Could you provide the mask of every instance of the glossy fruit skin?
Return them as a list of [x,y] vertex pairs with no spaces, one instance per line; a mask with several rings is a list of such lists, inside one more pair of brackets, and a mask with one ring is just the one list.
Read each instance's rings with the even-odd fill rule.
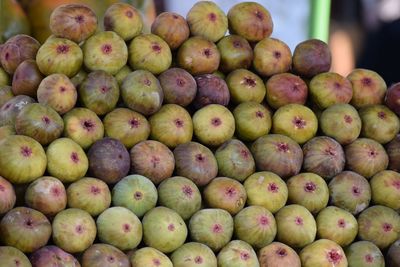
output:
[[157,16],[151,26],[151,33],[160,36],[169,46],[173,50],[177,49],[185,40],[189,38],[190,32],[189,27],[185,18],[178,14],[173,12],[163,12]]

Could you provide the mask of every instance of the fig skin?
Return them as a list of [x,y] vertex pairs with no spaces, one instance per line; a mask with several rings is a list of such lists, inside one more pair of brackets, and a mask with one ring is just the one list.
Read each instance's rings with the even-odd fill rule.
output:
[[[5,71],[1,66],[1,61],[0,64],[0,87],[7,86],[5,85],[10,85],[11,80],[8,73],[6,72]],[[0,56],[1,54],[1,48],[0,50]]]
[[217,44],[221,57],[219,69],[224,73],[229,73],[237,69],[247,69],[250,67],[253,60],[253,51],[248,41],[244,38],[238,35],[229,35],[222,38]]
[[228,28],[228,20],[225,14],[218,5],[210,1],[202,1],[194,4],[187,14],[186,19],[189,26],[191,35],[194,36],[200,36],[213,42],[216,42],[224,36]]
[[96,32],[98,23],[96,15],[88,6],[80,4],[67,4],[56,7],[51,14],[49,24],[50,29],[53,34],[57,37],[65,38],[75,42],[79,44],[80,43],[88,38]]
[[36,56],[36,62],[41,73],[47,76],[57,73],[72,77],[78,73],[82,65],[84,57],[81,48],[74,42],[64,38],[49,38],[39,49]]
[[[349,264],[349,266],[364,266],[364,264],[368,264],[372,267],[385,267],[385,259],[382,253],[378,247],[369,241],[358,241],[353,243],[345,249],[346,256]],[[389,265],[389,267],[395,267],[390,265]]]
[[0,216],[6,213],[13,208],[16,202],[16,194],[13,186],[9,181],[4,178],[0,176],[0,189],[1,187],[0,194]]
[[1,264],[4,264],[5,266],[16,267],[32,267],[32,266],[29,260],[26,255],[19,250],[14,247],[10,246],[0,246],[0,252]]
[[237,69],[228,74],[226,78],[226,82],[229,89],[232,102],[239,104],[241,103],[250,101],[260,103],[262,102],[266,93],[266,89],[263,81],[259,76],[252,72],[248,70],[244,69]]
[[372,201],[376,204],[385,206],[393,209],[400,212],[400,174],[397,172],[389,170],[385,170],[380,172],[379,172],[372,177],[370,181],[371,190],[372,194]]
[[114,76],[117,81],[119,86],[121,86],[122,83],[126,76],[132,72],[132,70],[128,65],[124,65]]
[[250,42],[256,42],[261,40],[270,36],[273,30],[273,22],[269,11],[259,4],[254,2],[242,2],[244,3],[239,3],[230,8],[227,15],[229,24],[229,29],[230,33],[237,34],[245,38]]
[[278,242],[272,242],[272,243],[260,249],[258,253],[258,258],[260,263],[260,267],[288,266],[297,267],[301,267],[300,259],[298,255],[295,250],[288,246],[282,243]]
[[182,44],[178,50],[177,55],[177,60],[178,66],[186,70],[193,75],[210,74],[217,70],[219,66],[220,60],[220,54],[216,45],[212,42],[208,40],[198,36],[194,36],[189,38]]
[[158,250],[154,248],[150,247],[144,247],[133,252],[132,256],[130,258],[130,262],[132,266],[140,266],[157,267],[161,265],[163,267],[173,267],[173,265],[171,261],[165,254]]
[[23,108],[27,105],[36,102],[34,99],[28,96],[22,95],[17,96],[13,97],[3,104],[0,109],[0,126],[10,125],[13,126],[15,125],[16,118]]
[[197,86],[197,93],[195,98],[192,104],[195,109],[199,109],[207,105],[212,104],[217,104],[225,106],[229,105],[230,95],[229,90],[227,84],[223,79],[212,74],[206,74],[200,75],[195,77],[196,82]]
[[303,249],[299,253],[301,261],[303,267],[311,267],[315,266],[324,267],[329,267],[333,266],[338,267],[344,267],[348,266],[347,258],[342,248],[337,244],[333,241],[326,239],[320,239],[310,244]]
[[331,53],[329,48],[327,44],[321,40],[315,39],[311,39],[302,42],[297,45],[293,53],[293,71],[297,74],[303,77],[307,78],[311,78],[315,76],[320,73],[327,72],[330,70],[331,64]]
[[400,263],[400,252],[399,254],[400,248],[400,240],[398,240],[392,244],[389,249],[387,253],[387,261],[386,263],[388,264],[387,267],[395,267],[399,265]]
[[49,245],[41,248],[33,253],[30,257],[33,267],[47,267],[56,266],[77,267],[81,267],[81,266],[77,259],[72,255],[53,245]]
[[169,104],[175,104],[180,105],[184,107],[188,106],[194,99],[196,95],[197,89],[197,84],[195,79],[186,70],[178,68],[170,68],[158,76],[159,81],[164,93],[164,103]]
[[0,110],[4,104],[8,101],[14,97],[14,95],[12,91],[12,87],[7,85],[5,86],[0,86]]
[[123,3],[114,3],[113,5],[109,6],[104,15],[104,29],[107,31],[113,31],[117,33],[125,41],[130,40],[137,36],[142,32],[143,26],[143,20],[140,13],[136,8],[129,4]]
[[217,259],[215,255],[211,249],[207,246],[201,243],[194,242],[190,242],[184,244],[179,248],[172,253],[170,257],[174,267],[196,267],[200,265],[213,267],[217,266]]
[[108,244],[104,244],[98,243],[91,246],[83,253],[82,258],[82,267],[101,267],[105,266],[112,267],[131,267],[128,256],[123,253],[122,251],[115,247]]
[[12,125],[4,125],[6,126],[1,126],[0,129],[0,142],[6,138],[7,137],[11,135],[16,135],[15,127]]
[[22,62],[28,59],[35,59],[35,58],[40,47],[40,43],[32,37],[24,34],[18,34],[7,40],[7,41],[2,47],[0,54],[0,62],[4,70],[9,74],[13,74],[21,62]]
[[14,95],[27,95],[35,98],[37,94],[36,93],[40,83],[44,77],[40,72],[35,60],[30,59],[22,62],[17,68],[13,76],[12,85],[12,91]]
[[247,243],[241,240],[232,240],[225,246],[221,250],[218,254],[217,258],[218,262],[218,266],[223,267],[239,267],[244,265],[251,267],[260,267],[257,256],[253,248]]
[[261,76],[268,77],[276,74],[288,72],[290,70],[292,62],[292,55],[289,47],[285,43],[280,40],[273,38],[265,38],[256,44],[254,48],[254,53],[253,66],[255,69]]
[[157,16],[151,26],[151,33],[157,35],[163,39],[169,46],[171,50],[177,49],[183,42],[189,38],[190,32],[189,27],[185,18],[178,14],[173,12],[163,12]]
[[389,162],[388,169],[391,170],[398,172],[400,171],[400,135],[396,135],[396,137],[388,143],[386,144],[385,148],[389,158]]
[[398,115],[400,115],[400,106],[398,103],[400,95],[400,83],[396,83],[392,85],[391,85],[387,91],[386,94],[384,102],[385,105]]

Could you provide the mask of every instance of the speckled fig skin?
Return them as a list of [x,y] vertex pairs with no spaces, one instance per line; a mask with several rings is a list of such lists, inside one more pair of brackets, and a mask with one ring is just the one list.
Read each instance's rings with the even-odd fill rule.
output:
[[174,267],[191,267],[208,266],[212,267],[213,266],[217,266],[217,259],[215,255],[211,249],[207,246],[201,243],[194,242],[190,242],[184,244],[179,248],[172,253],[170,257]]
[[387,263],[386,261],[388,267],[395,267],[399,265],[400,263],[400,240],[398,240],[392,244],[389,249],[387,253]]
[[396,172],[400,171],[400,135],[396,135],[396,137],[391,141],[385,145],[385,148],[389,158],[389,162],[388,169],[391,170],[396,171]]
[[122,251],[115,247],[108,244],[104,244],[98,243],[100,244],[94,244],[85,251],[82,256],[82,267],[101,267],[105,266],[112,267],[131,267],[128,256],[123,253]]
[[370,183],[372,194],[372,201],[376,204],[385,206],[393,209],[400,212],[400,173],[394,171],[388,170],[384,170],[376,174],[371,178]]
[[221,57],[219,69],[224,73],[229,73],[237,69],[248,69],[251,65],[253,58],[253,51],[250,45],[246,39],[238,35],[229,35],[222,38],[217,44]]
[[98,24],[97,18],[95,13],[88,6],[80,4],[67,4],[59,6],[51,12],[50,20],[49,24],[51,32],[57,37],[66,38],[75,42],[79,44],[81,42],[85,40],[96,32]]
[[151,26],[151,33],[157,35],[163,39],[169,46],[173,50],[177,49],[185,40],[189,38],[190,32],[189,27],[184,17],[176,13],[172,12],[163,12],[157,16]]
[[300,259],[295,250],[288,246],[282,243],[278,242],[272,242],[272,243],[260,249],[258,253],[258,258],[260,263],[260,267],[288,266],[297,267],[301,267]]
[[218,266],[225,267],[239,267],[243,265],[251,267],[260,267],[257,256],[253,248],[247,243],[241,240],[231,240],[226,246],[222,248],[217,257],[218,262]]
[[14,94],[12,92],[12,87],[7,85],[3,86],[0,86],[0,108],[9,100],[14,97]]
[[184,107],[189,105],[193,100],[196,96],[197,88],[196,80],[186,70],[178,68],[170,68],[158,76],[159,81],[164,93],[164,103],[171,104],[176,104],[180,105]]
[[48,267],[54,266],[73,267],[81,267],[81,266],[77,259],[72,255],[53,245],[49,245],[41,248],[33,253],[30,257],[30,261],[32,262],[33,266]]
[[159,267],[173,267],[173,265],[171,261],[165,254],[158,250],[154,248],[150,247],[146,247],[139,249],[134,252],[133,253],[130,258],[131,265],[134,266],[138,266]]
[[36,56],[36,62],[41,73],[47,76],[56,73],[63,74],[69,77],[73,77],[76,73],[77,74],[82,65],[83,61],[83,53],[80,47],[75,43],[67,39],[54,37],[47,40],[39,49]]
[[240,103],[250,101],[261,103],[263,100],[266,93],[266,89],[263,81],[259,76],[252,72],[248,70],[244,69],[236,69],[227,75],[226,80],[229,89],[232,102],[236,103]]
[[254,55],[253,66],[255,69],[261,76],[268,77],[276,74],[288,72],[290,70],[292,62],[292,55],[290,49],[287,44],[280,40],[273,38],[265,38],[256,44],[254,48]]
[[0,55],[0,62],[4,70],[9,74],[13,74],[20,63],[28,59],[35,59],[37,53],[40,47],[40,43],[36,40],[28,35],[23,34],[19,34],[10,38],[2,47]]
[[229,105],[230,95],[229,90],[225,80],[212,74],[206,74],[200,75],[195,77],[197,85],[197,93],[195,98],[193,102],[193,106],[195,109],[199,109],[207,105],[212,104],[217,104],[225,106]]
[[338,267],[344,267],[348,266],[347,258],[342,248],[337,244],[333,241],[326,239],[320,239],[310,244],[302,250],[299,253],[301,261],[303,267],[311,267],[315,266],[324,267],[329,267],[333,266]]
[[143,27],[143,21],[140,12],[136,8],[129,4],[125,3],[114,3],[113,5],[109,6],[104,15],[104,29],[107,31],[114,31],[126,41],[130,40],[135,37],[139,35],[142,31]]
[[22,62],[17,68],[13,76],[12,85],[12,91],[14,95],[27,95],[32,97],[36,97],[36,92],[41,81],[45,77],[41,74],[35,61],[31,59]]
[[330,70],[331,64],[331,53],[329,48],[327,44],[321,40],[315,39],[311,39],[302,42],[297,45],[293,53],[293,71],[297,74],[303,77],[310,78],[320,73],[327,72]]
[[220,61],[220,54],[216,45],[212,42],[199,36],[195,36],[188,39],[182,44],[178,50],[177,55],[177,62],[180,67],[186,70],[193,75],[208,74],[212,73],[218,69]]
[[15,122],[16,118],[23,108],[27,105],[36,102],[34,99],[28,96],[22,95],[17,96],[13,97],[3,104],[0,109],[0,126],[11,125],[15,125]]
[[257,3],[253,2],[244,2],[235,5],[229,10],[227,15],[229,24],[229,31],[232,33],[237,34],[243,37],[249,41],[254,42],[259,41],[265,38],[270,36],[273,30],[273,22],[270,13],[261,5]]
[[1,246],[0,249],[0,258],[3,260],[0,262],[6,266],[15,267],[32,267],[32,266],[29,260],[26,255],[19,250],[11,246]]
[[13,208],[16,202],[16,196],[15,191],[13,186],[9,181],[4,178],[0,176],[0,216]]

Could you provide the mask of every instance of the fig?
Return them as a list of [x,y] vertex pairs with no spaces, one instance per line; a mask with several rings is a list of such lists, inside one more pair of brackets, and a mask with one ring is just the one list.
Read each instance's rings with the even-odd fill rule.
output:
[[2,47],[0,54],[0,62],[4,70],[9,74],[13,74],[19,65],[19,64],[28,59],[35,59],[35,58],[40,47],[40,43],[32,37],[24,34],[18,34],[7,40],[7,41]]
[[195,36],[188,39],[182,44],[178,50],[177,55],[177,62],[180,67],[186,70],[193,75],[210,74],[217,70],[219,66],[220,60],[220,54],[216,45],[212,42],[199,36]]
[[131,5],[124,3],[115,3],[108,7],[104,15],[104,29],[107,31],[112,31],[117,33],[124,41],[128,41],[137,36],[142,32],[143,25],[143,21],[140,12],[136,8]]
[[274,114],[272,120],[272,132],[276,134],[281,134],[286,135],[291,138],[299,144],[303,144],[315,136],[318,128],[318,122],[317,118],[310,108],[299,104],[288,104],[278,109]]
[[348,262],[349,266],[362,266],[381,267],[385,267],[385,260],[383,255],[379,248],[371,242],[367,241],[359,241],[353,243],[346,248],[345,252]]
[[323,239],[327,239],[331,240],[335,242],[339,245],[343,247],[350,245],[353,242],[357,235],[358,230],[358,226],[356,218],[349,212],[339,208],[333,206],[329,206],[320,211],[316,218],[317,228],[317,234],[319,238]]
[[192,119],[193,121],[193,126],[194,134],[199,141],[204,144],[210,146],[218,146],[222,144],[226,141],[232,138],[235,130],[235,123],[233,114],[225,107],[221,105],[217,104],[210,104],[195,112]]
[[142,239],[142,225],[139,219],[133,212],[128,209],[124,207],[113,207],[107,209],[100,214],[97,219],[96,223],[98,236],[101,242],[109,244],[119,249],[124,250],[133,249],[137,247]]
[[79,89],[79,88],[82,83],[86,78],[88,74],[84,69],[80,69],[78,73],[70,79],[70,80],[74,86],[74,87]]
[[201,194],[198,188],[192,181],[187,178],[179,176],[175,176],[167,179],[162,182],[158,187],[158,198],[159,204],[175,211],[185,220],[189,219],[192,215],[200,209],[202,200]]
[[140,69],[148,71],[155,75],[161,73],[165,71],[170,67],[172,60],[172,56],[171,51],[167,43],[163,39],[156,35],[152,34],[143,34],[136,37],[130,42],[129,47],[129,63],[132,69],[136,70]]
[[29,183],[42,176],[46,169],[47,158],[43,147],[35,140],[29,137],[20,135],[10,135],[0,142],[0,175],[13,184],[18,184]]
[[77,259],[72,255],[53,245],[49,245],[41,248],[33,253],[30,257],[30,259],[34,267],[50,267],[54,266],[75,267],[81,267],[81,266]]
[[193,181],[197,186],[203,186],[209,183],[213,179],[217,176],[218,171],[218,167],[217,162],[213,154],[209,148],[196,142],[190,142],[183,144],[179,145],[175,148],[173,152],[175,159],[176,174],[181,176],[186,177]]
[[[5,72],[5,71],[1,66],[1,59],[0,61],[0,87],[2,87],[10,84],[10,78],[7,72]],[[0,50],[0,56],[1,54],[1,48]]]
[[12,87],[7,85],[3,86],[0,86],[0,108],[8,101],[14,97],[14,95],[12,91]]
[[300,77],[290,73],[280,73],[272,76],[268,79],[265,85],[266,89],[266,100],[269,106],[275,109],[278,109],[283,106],[289,104],[296,104],[305,105],[308,95],[308,88],[306,84]]
[[280,40],[273,38],[265,38],[256,44],[254,48],[254,52],[253,67],[261,76],[268,77],[276,74],[288,72],[290,69],[292,62],[292,55],[289,47],[285,43]]
[[97,178],[85,177],[73,183],[68,186],[67,191],[68,207],[75,208],[83,210],[87,212],[92,216],[97,216],[109,207],[111,203],[111,194],[107,184]]
[[112,75],[116,74],[127,62],[128,58],[128,50],[127,46],[124,41],[117,33],[110,31],[105,31],[96,33],[87,39],[84,44],[82,48],[83,54],[83,62],[86,68],[92,71],[98,70],[102,70]]
[[123,101],[127,107],[144,115],[150,115],[158,111],[161,107],[163,100],[163,92],[159,82],[155,76],[150,72],[146,70],[136,70],[126,76],[121,85],[121,93]]
[[126,256],[122,251],[115,247],[107,244],[93,244],[83,253],[82,258],[82,267],[100,267],[104,266],[115,267],[131,267],[127,254]]
[[197,85],[195,80],[186,70],[178,68],[170,68],[159,75],[158,78],[164,94],[164,103],[169,104],[175,104],[180,105],[184,107],[189,105],[194,99],[196,95],[197,89]]
[[3,244],[7,246],[12,246],[25,253],[30,253],[46,245],[51,235],[52,229],[50,222],[42,213],[33,209],[24,207],[18,207],[7,212],[1,220],[0,225],[1,239]]
[[146,177],[156,184],[171,176],[174,170],[175,165],[175,161],[174,156],[170,149],[162,143],[157,141],[151,140],[147,140],[139,143],[134,146],[130,151],[131,167],[132,173],[140,174]]
[[180,144],[186,143],[191,141],[193,133],[193,126],[191,117],[189,113],[182,107],[178,105],[174,104],[166,104],[161,107],[161,109],[151,116],[149,120],[151,131],[150,137],[154,140],[161,142],[171,148],[173,148]]
[[382,144],[387,143],[396,137],[399,132],[400,128],[400,123],[399,119],[396,114],[384,105],[370,105],[359,110],[359,114],[362,122],[361,136],[372,139]]
[[142,220],[143,228],[143,239],[145,244],[149,246],[153,247],[164,253],[168,253],[172,252],[184,244],[188,233],[188,231],[185,223],[178,213],[177,213],[171,209],[164,207],[155,207],[146,213]]
[[64,114],[69,111],[75,106],[77,99],[78,94],[76,88],[68,77],[63,74],[52,74],[43,79],[40,84],[37,91],[37,96],[38,102],[49,106],[55,110],[60,114]]
[[185,40],[189,38],[190,32],[189,27],[185,19],[180,15],[174,12],[163,12],[156,17],[151,26],[151,33],[157,35],[163,39],[169,46],[171,50],[177,49]]
[[96,235],[96,225],[94,219],[85,211],[78,209],[73,208],[69,208],[58,213],[53,220],[52,225],[53,233],[52,233],[54,244],[67,252],[71,253],[75,253],[82,252],[88,248],[92,245],[95,239]]
[[243,142],[237,139],[231,139],[222,144],[215,152],[215,157],[217,161],[218,165],[218,171],[219,175],[232,178],[242,182],[249,176],[254,173],[255,169],[255,162],[253,157],[250,151]]
[[173,267],[173,265],[171,261],[165,254],[158,250],[154,248],[150,247],[145,247],[135,251],[132,255],[130,259],[130,262],[132,266],[136,266],[157,267]]
[[254,102],[243,102],[236,107],[233,111],[233,113],[235,120],[236,133],[239,138],[244,141],[253,141],[262,136],[268,134],[270,130],[272,125],[272,121],[270,113],[268,109],[261,104]]
[[386,144],[385,148],[389,158],[389,162],[388,169],[391,170],[396,171],[400,171],[400,141],[400,135],[396,135],[396,137],[388,143]]
[[37,94],[37,90],[40,83],[44,77],[40,72],[37,65],[35,60],[29,59],[24,61],[17,67],[13,76],[12,85],[12,91],[14,95],[27,95],[35,98]]
[[270,171],[285,179],[295,175],[300,172],[303,160],[303,154],[300,146],[291,138],[280,134],[270,134],[258,138],[251,146],[251,151],[254,157],[257,169],[261,171]]
[[384,104],[394,112],[398,115],[400,114],[400,107],[398,103],[399,93],[399,83],[394,83],[396,84],[391,85],[387,91],[386,94],[384,101]]
[[72,77],[77,74],[82,65],[84,59],[82,49],[75,43],[67,39],[63,38],[57,38],[49,38],[39,49],[36,56],[36,62],[40,72],[47,76],[58,73],[59,74],[63,74],[68,77]]
[[225,267],[237,267],[242,266],[255,267],[259,267],[260,265],[256,254],[252,247],[247,243],[241,240],[233,240],[221,249],[217,256],[218,266]]
[[139,113],[126,108],[117,108],[112,111],[105,116],[103,120],[105,135],[106,136],[119,140],[128,149],[132,148],[133,146],[142,141],[147,140],[150,134],[150,124],[144,116]]
[[194,242],[190,242],[184,244],[179,248],[172,253],[170,257],[174,267],[204,267],[208,266],[213,267],[217,266],[217,259],[215,255],[211,249],[207,246],[201,243]]
[[248,41],[244,38],[238,35],[229,35],[223,37],[217,44],[219,51],[221,56],[219,69],[224,73],[229,73],[235,70],[240,69],[248,69],[251,65],[253,58],[253,51]]
[[329,199],[329,190],[327,185],[324,179],[318,175],[313,173],[309,173],[301,173],[292,177],[287,181],[288,195],[288,199],[290,203],[297,204],[301,205],[309,210],[311,213],[316,214],[321,210],[327,206]]
[[114,76],[117,81],[119,86],[121,86],[122,83],[126,76],[132,72],[132,70],[128,65],[124,65]]
[[315,240],[317,229],[316,223],[311,213],[304,207],[296,204],[292,204],[284,207],[278,211],[275,217],[277,225],[277,240],[286,244],[294,248],[302,248],[310,244]]
[[247,205],[256,205],[261,206],[267,209],[272,213],[275,213],[283,207],[284,207],[288,198],[288,189],[285,182],[277,175],[272,172],[263,171],[265,172],[257,172],[251,175],[247,178],[243,184],[247,194]]
[[350,104],[358,109],[370,105],[375,105],[382,104],[384,100],[387,89],[387,86],[383,78],[377,73],[371,70],[363,69],[355,69],[346,77],[352,83],[353,91],[353,96]]
[[125,207],[132,211],[137,217],[141,218],[146,212],[155,207],[158,199],[157,190],[153,183],[147,178],[143,176],[139,175],[129,175],[121,180],[113,187],[112,194],[112,200],[113,206],[120,206]]
[[112,138],[106,137],[95,142],[90,148],[87,154],[89,162],[89,173],[94,176],[102,180],[107,183],[115,183],[127,175],[130,169],[130,157],[129,153],[122,143],[117,140]]
[[387,263],[386,261],[388,267],[395,267],[399,265],[400,261],[399,252],[400,242],[398,239],[396,242],[391,245],[387,253]]
[[394,243],[398,238],[400,231],[400,216],[397,212],[390,208],[381,205],[377,205],[368,208],[361,213],[358,218],[358,237],[362,240],[370,241],[380,248],[382,250],[388,247]]
[[303,145],[303,152],[304,156],[303,165],[303,169],[307,172],[315,173],[325,179],[328,180],[342,172],[345,166],[345,157],[343,149],[339,143],[333,139],[329,137],[325,136],[319,136],[313,138]]
[[265,38],[270,36],[273,30],[273,22],[269,11],[260,4],[253,2],[242,2],[244,3],[239,3],[231,7],[227,14],[229,25],[229,29],[230,33],[234,33],[239,35],[251,42],[259,41]]
[[329,107],[323,111],[319,119],[319,124],[321,129],[324,134],[335,139],[337,141],[342,145],[346,145],[351,143],[356,140],[359,136],[361,132],[362,123],[359,115],[356,109],[352,106],[348,104],[337,104]]
[[328,185],[329,189],[330,201],[331,204],[350,212],[354,215],[356,215],[368,207],[371,199],[371,189],[369,184],[367,180],[362,176],[354,172],[350,171],[344,171],[333,178]]
[[212,104],[217,104],[225,106],[229,105],[230,96],[228,87],[224,79],[212,74],[206,74],[200,75],[195,77],[197,85],[197,93],[195,98],[193,102],[194,109],[199,109],[207,105]]
[[260,267],[288,266],[297,267],[301,267],[300,259],[296,252],[292,248],[282,243],[278,242],[274,242],[264,247],[259,250],[258,257],[260,263]]
[[262,80],[259,76],[252,72],[248,70],[244,69],[237,69],[229,73],[226,79],[232,101],[239,104],[240,103],[250,101],[261,103],[263,100],[266,93],[266,89]]
[[51,31],[55,36],[68,39],[73,41],[79,44],[80,43],[88,38],[96,32],[98,23],[96,15],[92,9],[85,5],[79,4],[64,4],[66,5],[61,5],[54,9],[52,13],[51,13],[49,25]]
[[382,205],[391,208],[395,210],[400,211],[400,174],[397,172],[389,170],[384,170],[379,172],[372,177],[370,181],[371,190],[372,194],[372,199],[375,204]]
[[104,132],[104,127],[101,120],[99,118],[94,112],[89,109],[85,108],[75,108],[70,111],[64,115],[64,136],[70,138],[80,145],[83,149],[87,149],[94,143],[99,140],[103,138]]
[[192,242],[193,241],[202,243],[206,245],[210,248],[215,252],[217,252],[223,248],[231,239],[233,234],[234,226],[233,220],[231,216],[227,211],[220,209],[202,209],[195,213],[191,218],[189,222],[189,229]]
[[213,42],[216,42],[224,36],[228,28],[228,21],[227,17],[221,9],[216,3],[209,1],[201,1],[194,4],[187,14],[186,19],[189,26],[191,35],[196,36],[200,36]]
[[229,212],[232,216],[236,214],[243,209],[246,202],[247,196],[245,189],[241,183],[233,179],[226,177],[219,177],[212,180],[205,188],[203,192],[203,196],[205,201],[210,208],[216,208],[223,209]]
[[13,208],[16,202],[16,196],[15,191],[13,186],[9,181],[4,178],[0,176],[0,216]]
[[111,75],[104,71],[100,70],[89,73],[85,79],[80,85],[78,90],[80,98],[84,106],[89,109],[93,111],[98,115],[104,115],[112,111],[116,106],[120,95],[118,83],[116,79]]
[[311,80],[309,86],[309,90],[312,101],[317,104],[317,106],[323,109],[327,108],[335,104],[348,104],[352,98],[353,92],[352,85],[350,81],[344,77],[337,73],[331,72],[326,72],[315,75]]
[[0,129],[0,141],[1,141],[7,137],[7,136],[14,135],[16,134],[15,129],[16,128],[12,125],[4,125],[6,126],[1,126]]
[[0,109],[0,126],[11,125],[15,125],[15,121],[17,116],[24,107],[25,106],[32,103],[36,103],[34,99],[28,96],[22,95],[17,96],[13,97],[3,104],[1,108]]
[[34,181],[30,184],[26,190],[25,195],[25,202],[27,206],[41,212],[45,215],[49,216],[53,216],[66,208],[67,202],[67,196],[65,188],[61,181],[54,177],[48,176],[44,176]]
[[371,139],[365,138],[360,138],[345,147],[346,165],[347,169],[358,173],[368,179],[380,171],[387,169],[389,159],[387,154],[385,150],[382,145],[375,141]]
[[47,145],[59,137],[62,133],[64,128],[64,124],[63,120],[59,114],[55,110],[50,107],[43,104],[37,103],[32,103],[24,106],[17,116],[15,122],[15,128],[17,134],[23,135],[31,137],[43,145]]
[[32,267],[32,266],[29,260],[24,253],[23,253],[19,250],[11,246],[0,246],[0,259],[1,257],[0,263],[5,266],[14,267]]
[[328,44],[320,40],[316,39],[310,39],[302,42],[297,45],[293,53],[293,71],[297,74],[303,77],[310,78],[315,76],[320,73],[327,72],[331,69],[331,53]]
[[47,172],[51,175],[57,178],[63,182],[72,182],[76,181],[81,178],[85,175],[88,169],[89,164],[88,159],[83,149],[75,142],[71,139],[67,138],[61,138],[54,141],[48,146],[46,151],[47,159]]
[[347,258],[343,250],[339,245],[334,242],[330,240],[324,239],[320,239],[307,246],[301,250],[300,255],[301,262],[303,267],[310,267],[314,266],[325,267],[329,267],[333,266],[338,267],[344,267],[348,266]]
[[244,241],[256,248],[259,249],[269,244],[273,241],[275,237],[277,232],[277,228],[275,219],[271,212],[265,208],[260,206],[249,206],[240,211],[234,218],[235,236],[239,239]]

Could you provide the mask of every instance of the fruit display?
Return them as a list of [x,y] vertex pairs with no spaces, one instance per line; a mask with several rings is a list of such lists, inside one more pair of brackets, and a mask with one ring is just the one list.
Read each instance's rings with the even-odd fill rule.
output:
[[376,71],[356,68],[346,77],[330,71],[331,55],[327,43],[314,39],[302,41],[292,52],[285,41],[270,37],[274,29],[273,18],[267,8],[254,2],[243,2],[232,6],[227,13],[212,1],[200,1],[193,6],[185,17],[173,12],[160,13],[152,25],[150,34],[144,30],[146,22],[140,10],[127,3],[115,3],[105,6],[101,14],[88,5],[36,0],[56,8],[47,18],[52,35],[41,43],[27,34],[5,35],[8,40],[0,46],[0,267],[26,266],[117,267],[326,267],[400,266],[400,83],[388,87]]

